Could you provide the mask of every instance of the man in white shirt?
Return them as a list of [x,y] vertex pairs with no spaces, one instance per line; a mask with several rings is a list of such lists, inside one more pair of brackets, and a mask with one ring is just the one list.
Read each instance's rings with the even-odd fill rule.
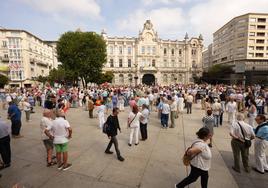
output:
[[163,100],[163,103],[161,107],[161,122],[162,128],[167,128],[168,126],[168,122],[170,110],[170,107],[168,103],[167,103],[168,101],[165,97]]
[[237,121],[236,121],[231,125],[230,134],[230,135],[232,138],[231,144],[233,153],[234,161],[234,166],[232,167],[236,172],[240,173],[240,153],[241,153],[243,165],[246,172],[250,172],[248,161],[249,159],[249,147],[246,147],[245,144],[245,140],[250,140],[254,139],[255,135],[253,131],[253,128],[248,124],[244,122],[244,116],[242,113],[238,113],[237,116]]
[[186,102],[187,112],[188,115],[190,113],[191,115],[192,111],[192,104],[194,99],[191,93],[190,92],[186,98]]
[[[46,128],[45,133],[51,140],[52,138],[56,149],[56,154],[58,165],[58,169],[61,170],[68,170],[72,165],[68,163],[67,164],[68,156],[68,142],[72,135],[72,130],[68,121],[64,119],[65,115],[63,111],[58,111],[57,113],[57,117],[53,122],[51,128]],[[63,157],[63,163],[62,160],[62,155]]]
[[171,123],[170,128],[174,128],[175,126],[175,120],[177,113],[177,103],[175,99],[175,97],[173,97],[171,101],[170,110],[171,111],[170,114]]
[[232,125],[235,120],[235,116],[237,109],[237,105],[235,101],[234,102],[234,98],[231,98],[229,102],[228,102],[226,106],[226,110],[228,113],[228,123],[230,123]]
[[[43,142],[47,152],[47,167],[51,166],[55,164],[52,160],[53,146],[53,140],[48,137],[45,133],[46,129],[49,129],[50,131],[52,124],[52,118],[51,120],[52,114],[53,112],[51,110],[47,109],[45,109],[43,113],[43,116],[40,123],[41,134],[41,138]],[[50,134],[52,135],[51,131]]]

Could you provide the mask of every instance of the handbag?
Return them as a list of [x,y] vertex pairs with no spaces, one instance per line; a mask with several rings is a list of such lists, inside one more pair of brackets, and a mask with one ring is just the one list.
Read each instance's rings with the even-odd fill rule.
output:
[[[135,116],[131,121],[128,126],[131,127],[131,123],[133,122],[137,115],[136,113]],[[134,128],[134,127],[133,126],[133,128]]]
[[245,135],[241,125],[239,122],[237,122],[241,130],[243,137],[245,141],[244,144],[245,147],[247,148],[251,147],[251,143],[252,145],[251,140],[247,140],[245,137]]
[[183,156],[182,161],[183,159],[183,163],[185,166],[189,166],[192,159],[198,155],[198,154],[191,156],[187,154],[188,150],[192,148],[194,145],[195,144],[199,142],[200,142],[202,141],[198,141],[194,142],[190,147],[188,147]]

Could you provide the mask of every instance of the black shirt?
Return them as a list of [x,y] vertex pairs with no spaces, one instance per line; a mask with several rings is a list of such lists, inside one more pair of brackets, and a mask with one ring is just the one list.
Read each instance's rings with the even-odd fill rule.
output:
[[117,134],[117,129],[121,130],[119,123],[118,118],[117,116],[110,115],[107,119],[107,123],[109,126],[109,130],[107,134],[109,135],[107,136],[116,136]]

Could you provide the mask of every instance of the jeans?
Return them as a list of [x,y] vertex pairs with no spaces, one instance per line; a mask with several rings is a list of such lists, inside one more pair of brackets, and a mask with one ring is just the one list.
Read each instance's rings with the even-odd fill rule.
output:
[[168,127],[168,124],[169,114],[163,114],[162,112],[161,117],[161,125],[164,127]]
[[20,134],[21,124],[21,120],[12,120],[11,123],[12,123],[11,126],[12,135],[17,136]]
[[11,163],[11,156],[10,141],[10,136],[8,136],[10,135],[6,136],[0,139],[0,153],[4,164],[6,164],[6,165]]
[[191,171],[188,177],[187,177],[175,186],[177,187],[175,188],[183,188],[192,183],[196,181],[199,177],[200,175],[201,177],[201,187],[203,188],[207,188],[208,182],[208,171],[205,171],[195,167],[191,165]]
[[114,145],[116,151],[117,157],[120,157],[120,151],[118,147],[118,142],[116,136],[112,136],[108,145],[105,151],[110,151],[110,149],[113,143]]
[[190,113],[191,115],[192,111],[192,102],[186,102],[187,112],[188,115]]
[[220,122],[220,115],[215,115],[214,113],[213,117],[214,116],[215,123],[215,127],[218,127]]
[[142,140],[146,140],[147,138],[147,122],[146,124],[140,123],[140,129]]

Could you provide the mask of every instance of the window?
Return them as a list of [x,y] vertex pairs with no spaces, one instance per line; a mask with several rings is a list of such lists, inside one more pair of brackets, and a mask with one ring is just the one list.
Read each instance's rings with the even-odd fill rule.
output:
[[179,50],[179,54],[181,57],[182,53],[182,50],[180,48]]
[[265,25],[259,25],[258,24],[257,29],[265,29]]
[[258,39],[257,38],[256,43],[264,43],[264,40]]
[[249,36],[255,36],[255,32],[251,32],[250,31]]
[[156,48],[154,46],[152,49],[152,54],[155,55],[156,53]]
[[245,23],[246,21],[246,19],[242,19],[237,22],[239,23]]
[[249,18],[249,22],[256,22],[256,18]]
[[256,50],[264,50],[264,46],[256,46]]
[[255,56],[258,57],[264,57],[264,54],[262,53],[256,53]]
[[250,25],[250,29],[252,30],[256,29],[256,25]]
[[110,67],[114,67],[114,63],[113,59],[110,59]]
[[175,61],[173,59],[171,62],[171,67],[175,67]]
[[131,67],[131,59],[128,59],[128,67]]
[[142,52],[142,54],[145,54],[145,47],[143,45],[141,50]]
[[110,46],[110,53],[112,56],[113,52],[113,46]]
[[164,49],[164,55],[168,54],[167,53],[167,49],[165,47]]
[[147,54],[151,54],[151,47],[148,46],[147,49]]
[[164,74],[163,77],[163,82],[165,82],[166,84],[167,80],[167,74]]
[[132,50],[130,46],[128,48],[128,55],[131,55],[131,52]]
[[192,49],[192,55],[196,55],[196,49]]
[[249,46],[249,50],[254,50],[254,46]]
[[119,54],[122,55],[123,53],[123,47],[121,45],[119,48]]
[[2,47],[7,47],[7,42],[6,41],[2,41]]
[[263,22],[261,23],[266,22],[266,18],[258,18],[258,22]]
[[250,57],[254,57],[254,53],[249,53],[248,56]]
[[124,78],[123,74],[120,74],[119,77],[119,82],[120,84],[124,84]]
[[166,67],[167,67],[167,60],[165,58],[163,66]]
[[263,32],[259,32],[258,31],[257,36],[265,36],[265,33]]
[[155,64],[155,59],[153,59],[152,62],[152,67],[153,67],[157,66]]
[[122,59],[119,59],[119,67],[123,67],[123,64]]
[[8,58],[8,54],[4,54],[4,58]]
[[252,44],[256,43],[255,42],[255,40],[253,39],[249,39],[249,43]]
[[174,56],[175,52],[174,54],[174,49],[171,50],[171,55]]

